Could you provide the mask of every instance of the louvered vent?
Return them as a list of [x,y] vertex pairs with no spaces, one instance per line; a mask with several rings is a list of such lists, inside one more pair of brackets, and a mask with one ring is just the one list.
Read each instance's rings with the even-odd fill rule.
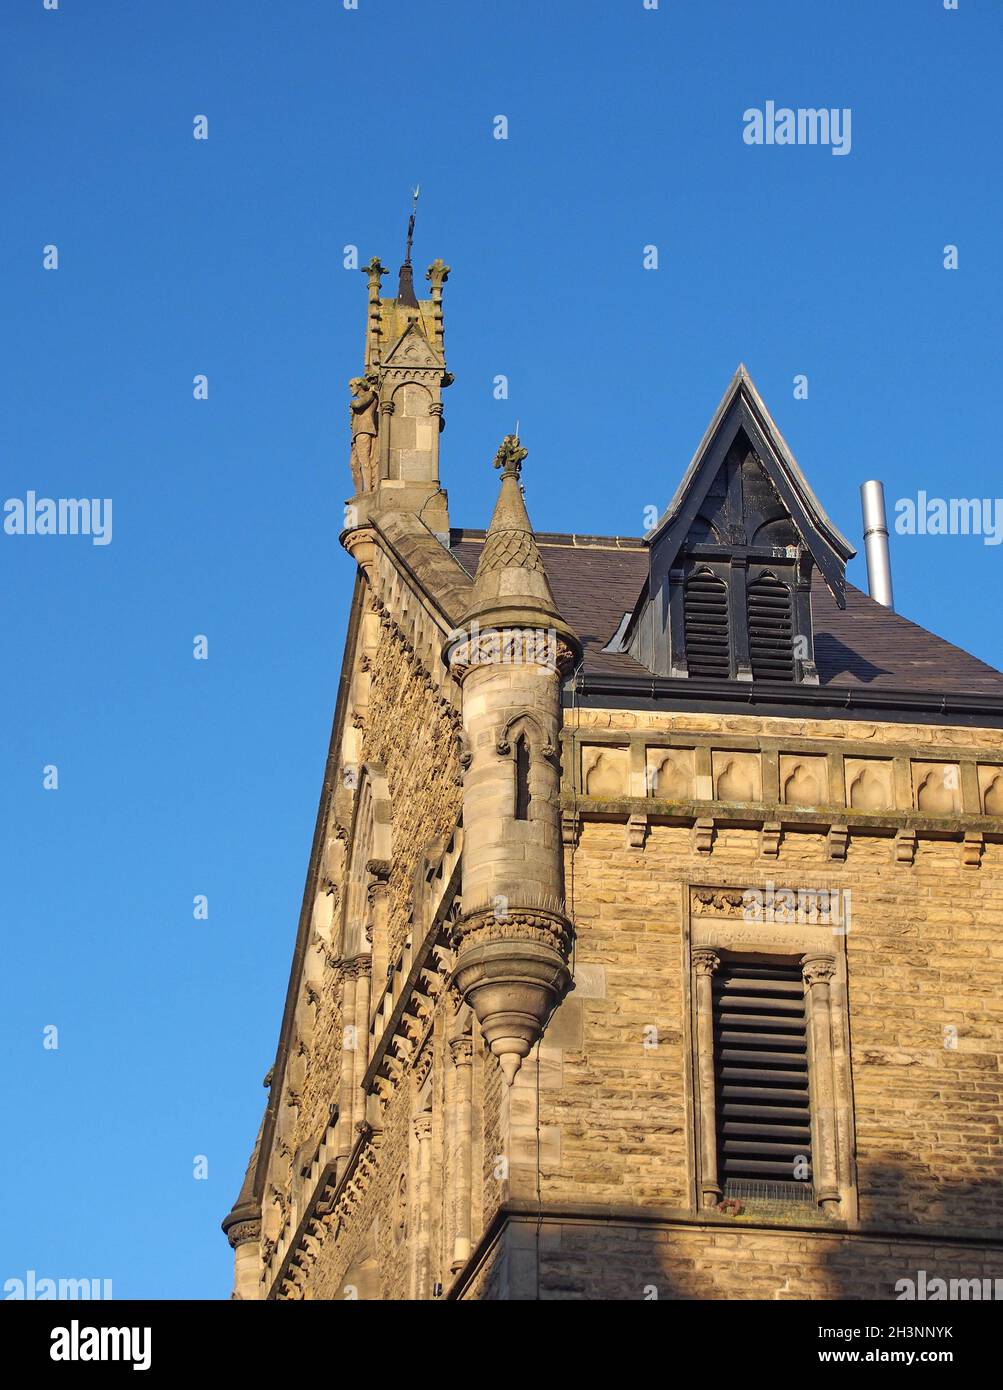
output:
[[811,1201],[811,1139],[804,989],[800,965],[780,960],[757,964],[736,960],[722,963],[714,979],[715,1068],[719,1178],[726,1196],[800,1197]]
[[771,574],[762,576],[748,586],[748,623],[751,664],[754,678],[778,681],[793,681],[795,677],[794,664],[791,601],[790,589]]
[[730,672],[728,617],[728,594],[725,582],[706,569],[690,576],[684,586],[684,622],[687,665],[690,676],[728,679]]

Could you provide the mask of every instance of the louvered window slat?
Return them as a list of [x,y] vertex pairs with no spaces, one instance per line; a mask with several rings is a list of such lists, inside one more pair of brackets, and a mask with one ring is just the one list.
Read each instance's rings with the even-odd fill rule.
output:
[[723,962],[714,979],[713,994],[718,1168],[725,1195],[747,1195],[753,1183],[756,1191],[786,1193],[793,1182],[810,1193],[811,1137],[806,1020],[803,981],[799,964],[781,959],[758,964],[737,960]]
[[793,625],[790,589],[774,576],[766,574],[748,585],[747,606],[750,657],[754,678],[781,681],[794,681]]
[[727,588],[723,580],[708,571],[701,571],[690,576],[684,587],[684,625],[687,666],[690,675],[726,679],[730,676],[730,657]]

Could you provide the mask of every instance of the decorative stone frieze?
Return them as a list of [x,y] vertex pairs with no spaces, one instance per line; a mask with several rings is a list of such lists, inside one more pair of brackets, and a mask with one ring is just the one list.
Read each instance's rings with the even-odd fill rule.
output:
[[707,915],[711,914],[732,917],[743,917],[746,905],[746,893],[743,889],[725,888],[694,887],[691,891],[691,909],[694,913]]

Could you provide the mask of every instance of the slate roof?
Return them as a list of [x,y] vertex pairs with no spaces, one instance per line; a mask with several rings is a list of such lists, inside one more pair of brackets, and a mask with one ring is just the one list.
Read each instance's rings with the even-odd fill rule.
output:
[[[847,607],[841,612],[820,577],[815,575],[812,594],[816,659],[821,689],[900,692],[929,696],[932,708],[941,696],[984,696],[1003,701],[1003,675],[977,658],[878,603],[849,584],[846,589]],[[584,643],[586,677],[634,678],[651,688],[652,675],[628,654],[603,651],[616,633],[625,612],[632,609],[647,579],[649,550],[640,539],[589,537],[537,533],[537,540],[559,609]],[[453,530],[449,549],[468,573],[475,573],[485,534],[480,530]],[[727,682],[739,694],[743,683]]]

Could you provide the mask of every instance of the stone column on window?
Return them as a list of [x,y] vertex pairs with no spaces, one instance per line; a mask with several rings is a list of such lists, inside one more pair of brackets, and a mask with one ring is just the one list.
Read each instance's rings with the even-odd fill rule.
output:
[[714,1208],[722,1196],[718,1177],[714,1064],[713,977],[720,964],[720,956],[711,949],[697,949],[691,954],[695,977],[697,1076],[699,1115],[700,1175],[700,1206]]
[[342,1028],[341,1071],[339,1095],[339,1112],[337,1128],[337,1156],[340,1174],[350,1153],[353,1140],[353,1094],[356,1044],[355,1011],[357,976],[356,962],[351,962],[342,966]]
[[380,469],[377,482],[390,477],[390,467],[389,469],[392,419],[396,409],[394,400],[385,399],[380,402],[380,426],[378,436],[378,443],[380,459]]
[[387,969],[389,958],[388,927],[389,899],[389,879],[391,867],[389,861],[372,859],[366,866],[373,879],[368,888],[369,918],[366,929],[366,936],[371,945],[372,971],[371,1001],[374,1005],[381,997],[387,982]]
[[831,1013],[830,984],[836,969],[835,958],[829,955],[805,955],[801,961],[804,979],[807,986],[806,999],[810,1040],[810,1079],[813,1121],[812,1163],[816,1200],[821,1210],[837,1215],[840,1201],[837,1155],[833,1053],[831,1035]]
[[352,1101],[353,1105],[352,1128],[365,1118],[365,1096],[362,1085],[369,1060],[371,957],[360,957],[354,963],[357,975],[355,1001],[355,1046]]
[[430,1297],[431,1287],[430,1271],[431,1267],[431,1140],[432,1118],[430,1111],[424,1111],[413,1119],[414,1133],[417,1143],[416,1235],[413,1274],[413,1297],[418,1300]]
[[455,1098],[453,1147],[455,1156],[454,1187],[455,1198],[454,1227],[455,1232],[451,1268],[454,1273],[465,1265],[471,1252],[472,1150],[472,1080],[473,1044],[471,1034],[467,1034],[451,1039],[450,1048],[455,1070]]

